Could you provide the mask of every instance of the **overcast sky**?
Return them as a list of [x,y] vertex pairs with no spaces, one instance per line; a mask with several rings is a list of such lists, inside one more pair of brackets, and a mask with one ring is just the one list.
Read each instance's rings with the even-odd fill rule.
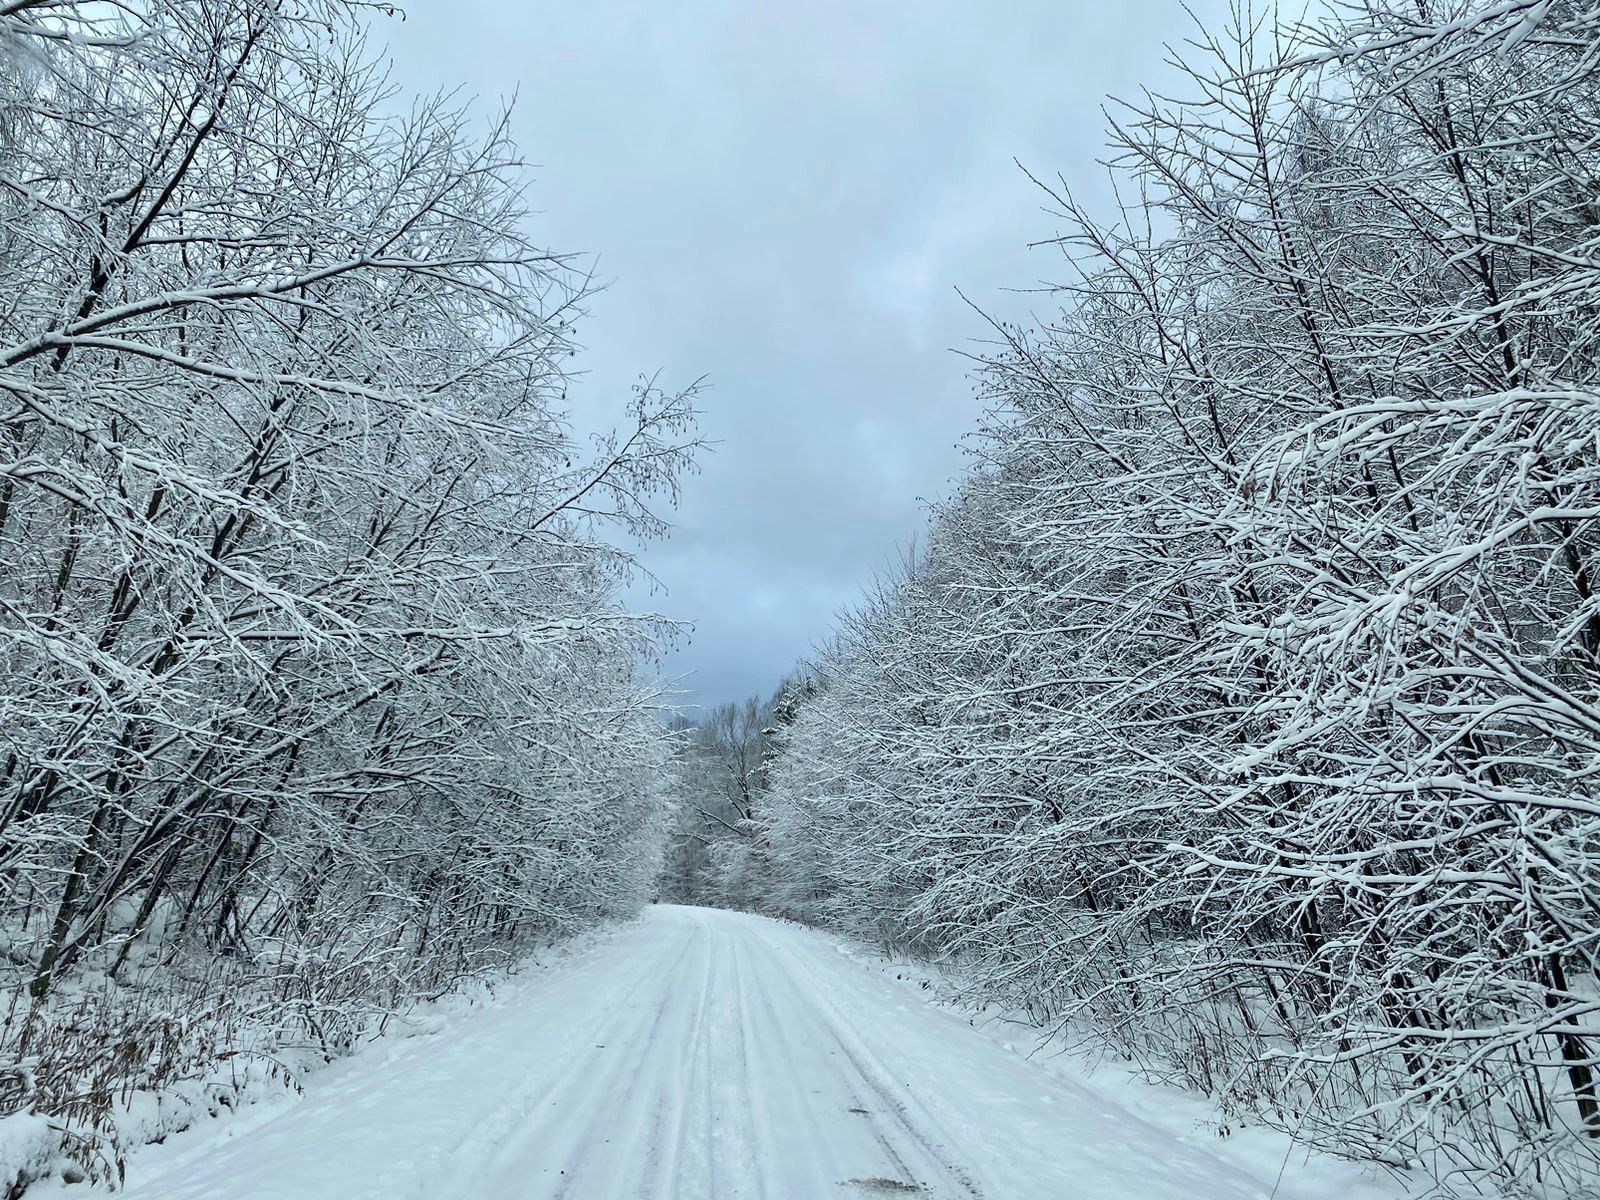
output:
[[1086,201],[1104,200],[1102,98],[1169,81],[1164,43],[1178,44],[1193,28],[1178,0],[916,0],[647,0],[528,3],[512,0],[415,0],[405,20],[379,20],[400,85],[419,92],[460,85],[490,108],[515,94],[514,136],[533,169],[534,237],[551,248],[595,253],[606,287],[581,334],[587,376],[570,392],[578,426],[607,418],[641,372],[681,386],[704,374],[703,432],[719,444],[690,483],[670,541],[649,548],[644,560],[667,590],[635,601],[695,623],[694,634],[667,663],[701,705],[762,693],[829,632],[833,616],[922,526],[924,500],[944,494],[964,465],[958,443],[980,415],[959,350],[985,331],[956,288],[1001,317],[1048,310],[1047,298],[1019,293],[1056,272],[1051,251],[1027,249],[1057,229],[1014,159],[1044,177],[1060,172]]

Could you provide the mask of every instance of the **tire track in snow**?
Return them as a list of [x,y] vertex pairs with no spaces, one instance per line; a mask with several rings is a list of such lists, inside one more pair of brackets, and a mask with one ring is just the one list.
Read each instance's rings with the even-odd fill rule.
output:
[[[615,1175],[627,1166],[627,1155],[606,1156],[603,1147],[614,1143],[629,1145],[627,1135],[648,1127],[648,1107],[639,1103],[652,1093],[643,1086],[647,1074],[661,1069],[663,1034],[675,1006],[681,1010],[692,989],[682,983],[697,949],[710,960],[710,948],[703,939],[691,937],[666,978],[658,981],[662,989],[648,1018],[634,1022],[616,1047],[609,1042],[595,1048],[615,1051],[604,1056],[605,1067],[552,1101],[552,1107],[560,1109],[564,1100],[583,1115],[575,1127],[578,1135],[570,1140],[551,1200],[610,1194],[575,1190],[581,1177],[598,1172],[611,1174],[610,1185],[621,1184]],[[572,1125],[563,1115],[561,1124]]]
[[771,1194],[782,1200],[788,1195],[781,1180],[773,1178],[773,1166],[776,1159],[774,1141],[767,1116],[765,1100],[773,1084],[765,1071],[758,1078],[755,1067],[758,1060],[751,1052],[751,1047],[760,1045],[752,1022],[747,964],[738,939],[733,937],[728,957],[734,977],[733,999],[736,1075],[744,1094],[738,1106],[744,1132],[743,1142],[752,1161],[752,1176],[757,1200],[765,1200]]
[[[805,1040],[810,1056],[823,1066],[838,1088],[830,1108],[838,1105],[838,1095],[848,1099],[844,1110],[865,1118],[861,1123],[896,1175],[881,1171],[855,1178],[875,1181],[880,1189],[899,1183],[920,1189],[924,1195],[980,1200],[983,1194],[966,1171],[953,1162],[945,1148],[950,1140],[931,1115],[921,1108],[913,1115],[909,1095],[903,1100],[881,1063],[871,1063],[871,1056],[811,978],[803,978],[802,966],[751,931],[747,944],[758,948],[770,966],[769,978],[780,979],[789,986],[768,992],[805,999],[788,1005],[787,1020],[772,1012],[775,1029],[806,1027],[814,1034]],[[780,1034],[788,1046],[793,1044],[787,1035]],[[871,1106],[868,1095],[878,1102]]]
[[[791,1145],[802,1144],[809,1148],[809,1154],[790,1164],[788,1177],[782,1181],[789,1195],[827,1195],[838,1180],[837,1151],[831,1156],[826,1153],[834,1139],[819,1118],[819,1113],[803,1087],[796,1085],[798,1055],[786,1025],[777,1012],[774,1000],[775,989],[770,986],[757,990],[759,1013],[767,1019],[756,1043],[772,1051],[771,1060],[762,1063],[769,1103],[765,1109],[768,1121],[773,1122],[772,1107],[792,1108],[791,1121],[804,1123],[804,1134],[791,1126],[786,1140]],[[767,1145],[776,1147],[786,1139],[770,1126],[761,1133]]]
[[[562,1060],[554,1078],[535,1076],[517,1085],[447,1153],[451,1168],[442,1174],[457,1180],[474,1178],[493,1171],[521,1142],[524,1133],[540,1121],[540,1102],[556,1092],[570,1088],[590,1064],[588,1046],[606,1043],[618,1036],[629,1014],[627,1005],[637,995],[660,980],[662,962],[672,958],[672,971],[693,948],[692,939],[686,939],[680,946],[668,941],[618,990],[616,1007],[601,1013],[600,1023],[574,1036],[571,1053]],[[415,1194],[428,1197],[433,1189],[420,1181]]]
[[685,1147],[688,1137],[690,1105],[670,1103],[670,1092],[676,1088],[686,1097],[693,1095],[698,1078],[707,1074],[702,1063],[716,972],[715,935],[702,921],[697,932],[708,941],[699,994],[693,1006],[694,1020],[676,1065],[676,1079],[667,1079],[664,1093],[657,1098],[654,1142],[642,1172],[639,1197],[663,1197],[672,1195],[686,1158]]

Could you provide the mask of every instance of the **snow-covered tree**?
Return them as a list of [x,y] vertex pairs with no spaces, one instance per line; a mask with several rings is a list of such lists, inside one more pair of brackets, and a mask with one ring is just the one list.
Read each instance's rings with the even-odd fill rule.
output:
[[1099,1033],[1146,1068],[1215,1093],[1225,1105],[1341,1151],[1577,1193],[1593,1185],[1599,1124],[1596,978],[1600,604],[1594,594],[1600,452],[1595,353],[1600,15],[1579,4],[1367,1],[1314,24],[1201,35],[1187,72],[1193,96],[1121,108],[1111,134],[1123,209],[1104,222],[1048,183],[1072,282],[1056,317],[1031,329],[998,323],[979,379],[989,405],[971,478],[933,514],[923,556],[861,605],[816,667],[821,689],[787,734],[761,820],[776,874],[764,894],[786,909],[925,953],[959,957],[978,992]]
[[566,260],[527,241],[521,177],[502,121],[483,131],[444,101],[397,105],[365,48],[355,5],[244,0],[149,0],[137,4],[18,3],[0,9],[0,561],[0,915],[16,1002],[4,1051],[38,1067],[10,1103],[55,1113],[77,1137],[153,1064],[129,1054],[84,1097],[70,1062],[48,1046],[61,981],[100,992],[81,1028],[110,1031],[135,994],[213,1014],[334,1051],[379,1014],[544,938],[638,906],[652,893],[664,828],[667,737],[643,662],[669,626],[625,611],[617,596],[630,556],[608,541],[656,536],[693,449],[691,397],[640,387],[627,429],[585,450],[564,418],[566,373],[587,281]]

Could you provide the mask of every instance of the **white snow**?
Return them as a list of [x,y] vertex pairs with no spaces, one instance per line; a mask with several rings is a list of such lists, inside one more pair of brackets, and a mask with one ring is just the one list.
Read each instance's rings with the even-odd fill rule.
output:
[[[418,1037],[393,1039],[309,1079],[304,1098],[186,1133],[132,1157],[127,1200],[473,1200],[641,1197],[790,1200],[901,1195],[996,1200],[1299,1200],[1394,1197],[1400,1192],[1344,1163],[1252,1160],[1185,1120],[1154,1124],[1121,1103],[1135,1092],[1073,1076],[1070,1060],[1030,1061],[883,968],[821,934],[749,914],[658,905],[640,921],[499,992],[495,1005]],[[83,1195],[51,1184],[38,1195]]]
[[0,1195],[10,1195],[20,1181],[45,1176],[57,1155],[59,1143],[46,1118],[31,1112],[17,1112],[0,1118]]

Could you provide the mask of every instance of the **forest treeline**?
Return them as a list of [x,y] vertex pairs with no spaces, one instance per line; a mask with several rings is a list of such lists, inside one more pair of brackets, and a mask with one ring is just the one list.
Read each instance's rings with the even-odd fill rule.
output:
[[0,954],[9,1003],[0,1037],[0,1191],[17,1192],[64,1147],[74,1173],[115,1180],[125,1143],[185,1124],[187,1107],[216,1107],[305,1048],[332,1056],[412,1002],[650,898],[660,857],[668,741],[646,657],[668,628],[627,611],[617,596],[639,539],[656,535],[695,445],[691,397],[640,387],[625,430],[579,446],[564,419],[565,388],[588,279],[571,261],[528,242],[519,166],[504,131],[444,103],[397,96],[363,43],[364,6],[321,0],[10,0],[0,7]]
[[[1111,110],[1111,175],[1121,206],[1089,212],[1060,184],[1039,180],[1057,219],[1056,315],[1023,325],[994,322],[975,371],[988,413],[970,443],[974,462],[906,561],[874,586],[780,703],[724,713],[693,756],[723,790],[692,789],[668,882],[680,895],[798,917],[959,965],[973,995],[1094,1038],[1145,1071],[1210,1092],[1233,1120],[1264,1121],[1332,1150],[1420,1168],[1453,1187],[1593,1195],[1600,1120],[1600,599],[1600,9],[1578,0],[1365,0],[1303,25],[1201,31],[1184,47],[1182,85]],[[751,766],[725,750],[741,738],[759,751]]]

